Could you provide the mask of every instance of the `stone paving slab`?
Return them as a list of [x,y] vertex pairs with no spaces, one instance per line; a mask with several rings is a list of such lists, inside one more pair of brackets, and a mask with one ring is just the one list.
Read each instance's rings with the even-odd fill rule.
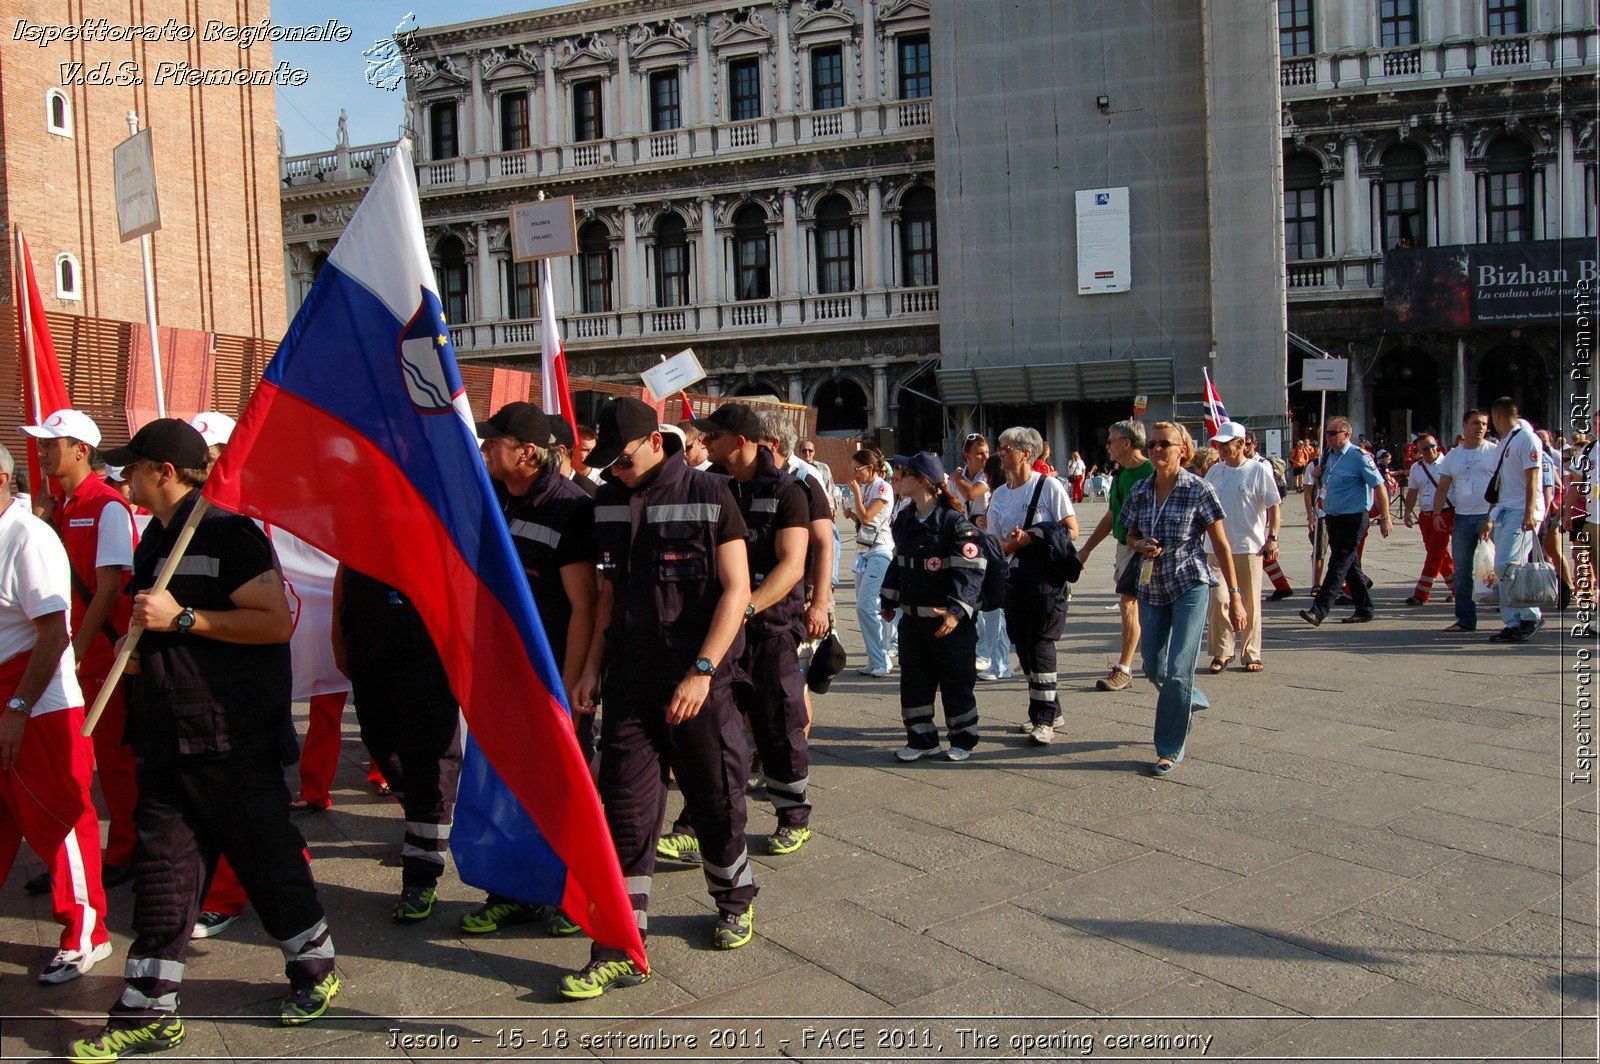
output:
[[[1060,650],[1064,725],[1050,748],[1029,747],[1014,730],[1027,701],[1020,679],[978,686],[983,742],[969,762],[901,764],[897,680],[861,678],[850,585],[840,588],[841,631],[853,660],[818,706],[813,738],[814,839],[797,855],[774,859],[759,852],[773,817],[762,791],[751,796],[750,841],[759,886],[756,941],[731,955],[708,948],[712,908],[697,867],[658,868],[651,913],[653,977],[643,986],[577,1005],[557,1001],[554,980],[587,958],[586,940],[549,938],[537,924],[482,938],[460,936],[455,924],[482,896],[448,871],[433,921],[399,928],[386,916],[398,883],[399,808],[368,792],[353,715],[348,716],[333,812],[296,819],[307,839],[349,987],[325,1022],[290,1032],[274,1024],[282,958],[253,915],[191,952],[183,1000],[191,1035],[173,1059],[450,1059],[424,1047],[390,1048],[387,1028],[479,1038],[477,1057],[510,1053],[492,1046],[497,1029],[566,1031],[567,1047],[543,1059],[639,1059],[578,1042],[581,1035],[761,1027],[771,1038],[763,1051],[700,1052],[694,1059],[906,1060],[910,1050],[823,1052],[802,1041],[803,1027],[931,1031],[950,1058],[960,1024],[999,1039],[961,1052],[966,1059],[1018,1059],[1005,1039],[1087,1039],[1096,1056],[1183,1057],[1177,1038],[1209,1036],[1205,1059],[1373,1059],[1387,1057],[1595,1059],[1597,790],[1567,783],[1572,654],[1551,626],[1528,647],[1490,647],[1491,617],[1472,639],[1442,635],[1447,607],[1401,608],[1422,558],[1414,533],[1368,544],[1379,614],[1371,626],[1308,628],[1293,615],[1303,600],[1266,604],[1265,673],[1197,677],[1214,705],[1198,717],[1188,759],[1169,780],[1148,777],[1153,692],[1142,680],[1115,694],[1093,691],[1118,637],[1108,563],[1097,558],[1076,590]],[[111,892],[114,957],[78,983],[45,990],[32,980],[55,942],[47,900],[23,897],[20,884],[41,866],[25,851],[0,889],[0,1057],[46,1059],[91,1026],[117,993],[129,938],[130,887]],[[1307,583],[1305,558],[1291,555],[1285,568],[1299,589]]]

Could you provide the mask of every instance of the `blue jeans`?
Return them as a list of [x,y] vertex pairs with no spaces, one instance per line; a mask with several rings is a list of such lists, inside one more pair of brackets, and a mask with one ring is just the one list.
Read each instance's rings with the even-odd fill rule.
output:
[[[1527,532],[1521,528],[1527,511],[1522,507],[1513,508],[1502,503],[1492,510],[1493,529],[1492,538],[1495,546],[1497,581],[1503,586],[1507,564],[1527,562],[1537,531]],[[1511,628],[1538,623],[1542,618],[1542,612],[1536,608],[1527,609],[1501,607],[1500,611],[1503,623]]]
[[979,615],[979,637],[977,657],[991,661],[990,672],[1001,679],[1012,677],[1009,659],[1012,648],[1005,620],[1005,613],[1002,609],[985,612]]
[[1182,761],[1193,709],[1207,707],[1209,703],[1193,682],[1209,605],[1211,588],[1202,582],[1191,588],[1169,605],[1155,605],[1141,596],[1139,600],[1140,640],[1144,674],[1158,689],[1154,733],[1154,741],[1158,757]]
[[1469,630],[1475,629],[1477,622],[1477,606],[1473,600],[1474,578],[1474,554],[1479,537],[1488,519],[1488,514],[1467,515],[1457,512],[1454,518],[1451,542],[1451,556],[1455,563],[1455,618],[1458,625]]
[[864,559],[865,568],[857,573],[856,585],[857,591],[856,609],[858,621],[866,647],[869,668],[880,671],[889,669],[889,625],[881,618],[881,591],[885,575],[893,559],[891,555],[869,555]]

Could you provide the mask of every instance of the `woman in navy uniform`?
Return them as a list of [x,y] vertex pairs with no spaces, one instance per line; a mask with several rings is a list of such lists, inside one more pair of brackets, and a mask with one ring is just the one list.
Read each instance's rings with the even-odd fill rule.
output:
[[896,554],[883,582],[881,595],[884,619],[892,621],[896,608],[906,613],[900,625],[901,705],[908,743],[895,757],[908,762],[941,752],[933,715],[935,689],[942,695],[950,744],[946,757],[953,761],[965,760],[978,742],[978,714],[975,696],[977,631],[975,623],[987,563],[975,527],[963,516],[946,487],[946,470],[937,456],[926,451],[893,459],[909,503],[896,517],[892,526]]

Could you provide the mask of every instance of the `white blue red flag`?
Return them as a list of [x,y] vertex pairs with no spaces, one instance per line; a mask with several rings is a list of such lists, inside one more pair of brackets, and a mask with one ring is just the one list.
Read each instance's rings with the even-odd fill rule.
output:
[[1230,420],[1226,409],[1209,375],[1209,369],[1203,370],[1205,383],[1205,413],[1207,440],[1219,432],[1223,424]]
[[297,314],[204,490],[208,499],[231,510],[272,522],[362,572],[398,588],[415,603],[441,655],[470,731],[452,845],[463,880],[493,892],[562,908],[598,942],[625,951],[643,967],[645,955],[606,822],[573,730],[559,674],[482,461],[424,241],[410,145],[402,140],[378,176]]

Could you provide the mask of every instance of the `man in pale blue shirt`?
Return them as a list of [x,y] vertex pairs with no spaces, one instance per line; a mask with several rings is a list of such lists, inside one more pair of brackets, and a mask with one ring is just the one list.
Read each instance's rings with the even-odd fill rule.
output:
[[1333,417],[1327,422],[1324,454],[1315,468],[1317,489],[1321,494],[1330,555],[1311,608],[1300,611],[1300,616],[1315,627],[1321,625],[1339,589],[1348,585],[1356,611],[1341,623],[1366,623],[1373,619],[1373,604],[1357,559],[1362,529],[1376,499],[1379,505],[1379,530],[1386,539],[1393,529],[1385,483],[1371,456],[1350,442],[1351,423],[1344,417]]

